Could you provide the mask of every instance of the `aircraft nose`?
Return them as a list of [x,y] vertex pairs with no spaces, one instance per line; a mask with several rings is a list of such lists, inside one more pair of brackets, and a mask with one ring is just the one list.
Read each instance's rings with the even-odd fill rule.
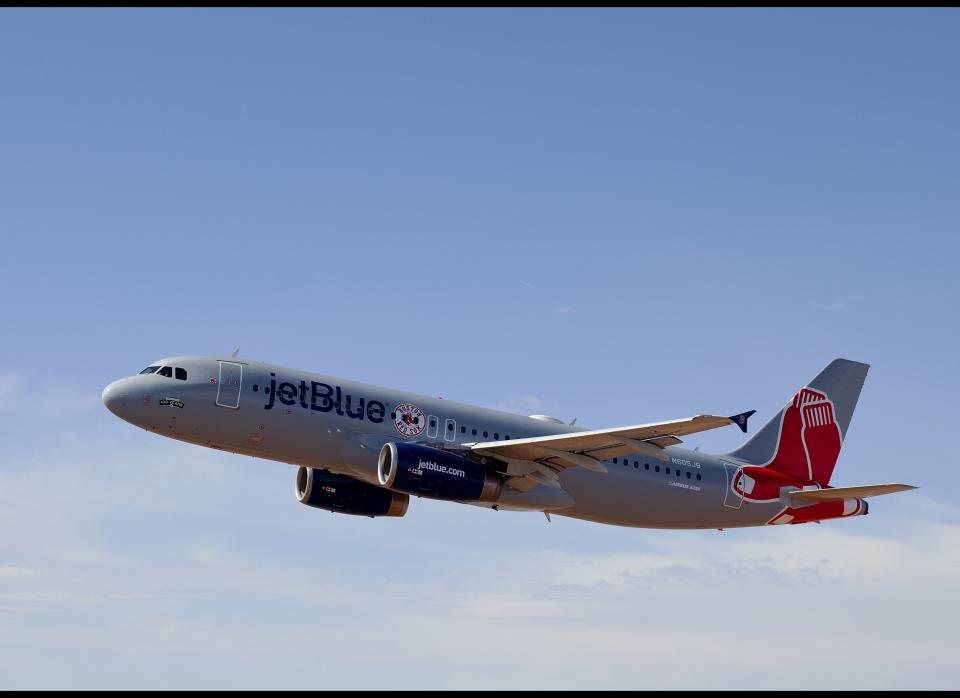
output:
[[102,400],[106,407],[113,413],[118,416],[123,416],[122,409],[130,402],[130,395],[124,384],[126,380],[122,379],[107,385],[102,393]]

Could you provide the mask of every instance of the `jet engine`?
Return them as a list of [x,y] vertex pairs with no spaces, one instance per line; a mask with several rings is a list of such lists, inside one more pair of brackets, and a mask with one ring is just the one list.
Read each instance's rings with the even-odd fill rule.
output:
[[396,490],[434,499],[458,501],[497,501],[504,482],[499,475],[492,473],[482,466],[472,461],[442,450],[417,444],[389,442],[381,448],[378,465],[378,479],[383,486]]
[[334,474],[323,470],[305,467],[300,467],[297,474],[295,492],[298,501],[309,506],[339,513],[372,517],[383,516],[401,517],[406,513],[409,501],[409,495],[395,492],[342,475]]

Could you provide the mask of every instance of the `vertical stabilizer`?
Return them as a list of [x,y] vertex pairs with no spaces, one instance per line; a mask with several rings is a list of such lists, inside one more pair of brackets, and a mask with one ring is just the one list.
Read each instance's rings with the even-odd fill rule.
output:
[[870,365],[843,359],[835,359],[805,387],[800,389],[785,407],[739,448],[725,455],[759,466],[767,467],[791,476],[825,485],[829,482]]

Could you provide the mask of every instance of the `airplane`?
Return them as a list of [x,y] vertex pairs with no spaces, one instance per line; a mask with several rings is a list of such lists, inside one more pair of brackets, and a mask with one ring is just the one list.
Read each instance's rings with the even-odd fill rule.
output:
[[752,411],[728,416],[707,415],[607,429],[586,429],[546,415],[524,416],[232,357],[178,356],[155,361],[136,375],[117,380],[103,389],[102,400],[113,414],[147,431],[201,446],[296,465],[295,496],[300,503],[327,511],[372,517],[404,517],[412,495],[508,511],[541,512],[619,526],[664,529],[713,529],[806,523],[868,514],[867,498],[916,488],[900,483],[835,488],[829,483],[870,365],[839,358],[830,363],[755,434],[731,452],[713,455],[679,448],[681,437],[734,424],[745,433]]

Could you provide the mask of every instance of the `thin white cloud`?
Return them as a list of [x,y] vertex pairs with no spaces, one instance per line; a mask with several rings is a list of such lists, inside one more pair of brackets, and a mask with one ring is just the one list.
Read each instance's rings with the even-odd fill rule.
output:
[[848,306],[846,302],[838,299],[824,306],[825,309],[830,310],[836,312],[841,312],[846,310]]
[[99,391],[83,391],[72,385],[61,382],[54,383],[47,378],[40,378],[17,372],[0,373],[0,410],[15,415],[23,412],[23,406],[28,404],[32,413],[45,415],[59,419],[66,415],[74,415],[81,412],[90,412],[102,405]]
[[15,372],[0,373],[0,407],[8,405],[12,402],[15,397],[19,395],[23,380],[22,374]]
[[851,308],[856,305],[861,301],[866,298],[865,294],[858,292],[845,294],[842,298],[835,299],[821,308],[835,312],[843,312]]

